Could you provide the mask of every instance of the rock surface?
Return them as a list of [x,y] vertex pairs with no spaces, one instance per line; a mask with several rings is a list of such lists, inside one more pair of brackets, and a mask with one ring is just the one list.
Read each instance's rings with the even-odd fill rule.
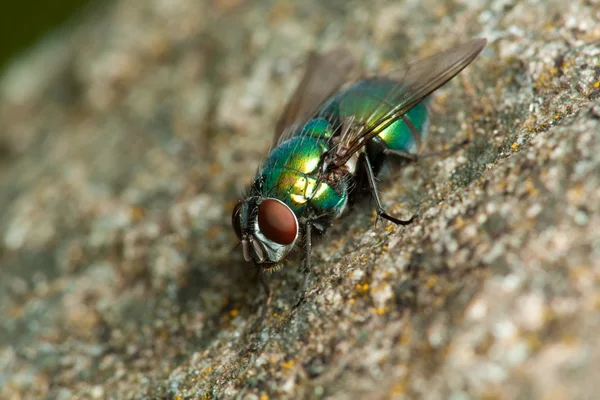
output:
[[[267,398],[595,399],[600,362],[600,16],[600,1],[525,0],[319,1],[178,0],[154,2],[119,0],[94,11],[13,63],[0,80],[0,397],[8,399],[124,398],[128,399]],[[363,60],[364,69],[378,71],[443,49],[473,37],[488,37],[489,45],[469,68],[434,95],[432,130],[426,149],[432,151],[470,137],[472,144],[457,153],[392,171],[382,188],[384,205],[397,216],[419,215],[417,222],[403,228],[377,223],[367,201],[315,245],[314,275],[305,306],[290,314],[301,279],[298,258],[270,277],[275,297],[264,325],[260,324],[261,289],[254,271],[241,259],[229,223],[231,210],[269,146],[276,117],[299,78],[308,52],[344,44]]]

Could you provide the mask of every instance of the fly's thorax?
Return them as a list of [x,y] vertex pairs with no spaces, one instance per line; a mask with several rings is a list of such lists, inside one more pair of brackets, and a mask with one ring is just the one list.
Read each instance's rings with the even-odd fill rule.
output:
[[324,157],[329,149],[329,142],[326,137],[329,131],[329,126],[327,121],[316,119],[305,126],[310,135],[291,137],[273,149],[259,171],[262,184],[262,195],[279,199],[290,207],[297,216],[304,216],[308,213],[319,215],[339,216],[343,210],[347,201],[347,184],[344,179],[323,179],[322,172]]
[[299,225],[297,217],[291,209],[279,199],[254,196],[241,201],[234,209],[232,215],[232,223],[237,236],[241,243],[244,257],[246,261],[254,261],[259,264],[270,264],[280,262],[294,247],[299,235]]

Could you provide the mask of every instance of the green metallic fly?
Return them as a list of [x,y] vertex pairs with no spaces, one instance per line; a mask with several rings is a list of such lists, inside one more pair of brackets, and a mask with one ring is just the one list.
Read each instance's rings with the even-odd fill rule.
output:
[[431,56],[408,66],[399,77],[379,76],[360,80],[344,86],[353,66],[349,55],[340,49],[323,56],[312,55],[304,76],[277,124],[274,145],[259,169],[245,198],[237,204],[232,213],[232,224],[242,248],[244,259],[255,264],[259,268],[262,284],[266,292],[268,305],[272,294],[263,274],[279,266],[292,250],[303,242],[306,254],[303,264],[304,279],[297,307],[304,299],[311,272],[311,251],[313,230],[321,234],[355,202],[366,193],[370,193],[374,199],[378,216],[399,225],[407,225],[414,219],[400,220],[386,213],[381,204],[376,184],[376,176],[390,156],[411,161],[417,160],[421,142],[427,132],[428,119],[426,103],[428,96],[455,76],[475,59],[486,44],[486,39],[477,39]]

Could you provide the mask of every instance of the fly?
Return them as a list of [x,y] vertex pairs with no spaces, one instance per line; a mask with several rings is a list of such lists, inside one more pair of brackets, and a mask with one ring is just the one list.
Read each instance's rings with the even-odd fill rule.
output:
[[312,55],[304,76],[277,123],[273,148],[262,163],[246,196],[235,207],[232,214],[233,228],[241,244],[244,259],[257,265],[266,295],[265,310],[270,301],[271,291],[265,277],[265,272],[276,268],[301,241],[304,245],[305,257],[302,268],[304,277],[299,299],[294,308],[303,303],[311,272],[312,232],[324,233],[335,220],[341,217],[351,204],[369,191],[374,200],[378,216],[398,225],[409,225],[414,219],[402,220],[387,214],[381,204],[376,184],[376,177],[389,157],[414,161],[427,131],[428,120],[426,103],[428,96],[455,76],[474,60],[486,44],[486,39],[476,39],[409,65],[400,76],[377,76],[358,80],[344,87],[353,69],[353,63],[346,51],[338,50],[322,56]]

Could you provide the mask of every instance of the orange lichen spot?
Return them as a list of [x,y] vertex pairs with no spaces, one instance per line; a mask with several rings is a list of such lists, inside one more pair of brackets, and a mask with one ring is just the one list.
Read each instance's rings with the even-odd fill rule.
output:
[[375,309],[375,311],[377,314],[378,315],[382,315],[386,313],[386,309],[383,307],[379,307]]
[[295,362],[294,360],[290,360],[282,364],[282,366],[284,369],[288,369],[292,368],[295,364]]
[[411,332],[410,330],[400,337],[400,344],[403,345],[407,345],[410,343],[411,339]]
[[561,118],[561,116],[557,114],[553,116],[554,120],[557,120]]
[[211,174],[214,175],[219,174],[223,169],[221,164],[219,163],[214,162],[210,164],[209,169]]
[[239,310],[237,309],[233,309],[231,311],[230,309],[229,315],[232,317],[230,318],[234,318],[239,314]]
[[268,400],[270,399],[268,395],[266,394],[262,394],[260,398],[260,400]]
[[514,142],[511,146],[511,149],[514,151],[518,150],[519,144],[515,142],[515,144]]
[[449,93],[443,93],[445,94],[438,95],[436,98],[436,102],[441,105],[442,105],[447,101],[449,97]]

